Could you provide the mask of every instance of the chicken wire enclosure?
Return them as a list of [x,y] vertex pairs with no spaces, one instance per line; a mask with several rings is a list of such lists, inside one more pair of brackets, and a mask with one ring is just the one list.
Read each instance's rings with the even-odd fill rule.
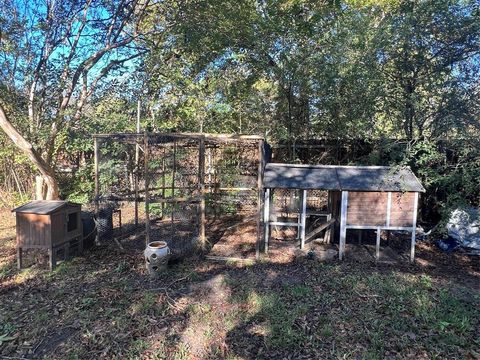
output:
[[144,173],[144,155],[141,147],[143,136],[137,136],[123,137],[118,135],[106,137],[95,137],[95,209],[100,240],[108,240],[130,232],[139,225],[138,219],[144,213],[138,202],[143,201],[145,182],[140,174]]
[[216,216],[223,215],[246,214],[257,210],[258,204],[258,199],[259,153],[258,142],[251,140],[223,142],[211,138],[206,140],[205,166],[206,164],[205,179],[207,214]]
[[[267,221],[272,224],[271,235],[275,238],[288,239],[294,237],[298,240],[300,236],[303,199],[304,191],[300,189],[286,188],[271,188],[269,195],[269,212],[265,215]],[[313,189],[305,192],[306,197],[305,202],[305,230],[310,230],[323,221],[328,213],[328,191]]]
[[[146,241],[162,240],[167,242],[174,255],[181,256],[196,249],[206,247],[205,230],[208,216],[214,217],[252,212],[260,213],[261,174],[263,167],[263,138],[254,136],[240,136],[174,133],[170,134],[147,133],[143,134],[112,134],[94,135],[95,145],[96,194],[95,199],[97,217],[106,211],[114,213],[124,202],[134,207],[132,225],[144,226]],[[106,225],[108,229],[109,219],[107,215]],[[258,238],[260,222],[257,228]],[[124,228],[131,224],[123,224]],[[145,210],[142,217],[141,209]]]

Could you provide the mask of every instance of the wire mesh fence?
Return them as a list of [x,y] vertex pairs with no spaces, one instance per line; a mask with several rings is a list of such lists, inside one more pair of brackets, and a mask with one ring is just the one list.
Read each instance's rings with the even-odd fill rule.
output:
[[231,137],[212,136],[203,134],[175,134],[116,134],[96,135],[96,210],[101,240],[106,241],[124,234],[145,229],[147,241],[161,240],[167,242],[174,255],[182,256],[193,251],[198,247],[205,230],[205,225],[209,217],[220,218],[227,215],[249,214],[259,211],[259,180],[262,158],[261,138],[257,137],[235,139]]

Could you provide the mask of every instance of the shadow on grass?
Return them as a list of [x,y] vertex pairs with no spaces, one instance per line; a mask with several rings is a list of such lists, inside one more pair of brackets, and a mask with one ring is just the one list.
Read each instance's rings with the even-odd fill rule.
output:
[[[250,266],[207,262],[197,258],[188,258],[173,265],[157,280],[149,280],[146,274],[141,249],[133,248],[125,254],[112,246],[95,249],[84,256],[62,264],[53,272],[38,272],[19,286],[1,292],[0,335],[7,334],[15,339],[0,345],[0,354],[12,357],[69,359],[110,358],[132,359],[147,358],[169,359],[210,358],[248,359],[267,358],[401,358],[407,356],[465,357],[479,345],[474,338],[479,322],[478,304],[480,300],[475,288],[469,286],[479,277],[471,276],[466,286],[456,283],[457,277],[444,271],[443,261],[430,269],[404,264],[397,266],[376,266],[371,263],[359,263],[352,261],[323,263],[302,258],[285,263],[262,261]],[[431,255],[426,249],[418,252],[421,259]]]

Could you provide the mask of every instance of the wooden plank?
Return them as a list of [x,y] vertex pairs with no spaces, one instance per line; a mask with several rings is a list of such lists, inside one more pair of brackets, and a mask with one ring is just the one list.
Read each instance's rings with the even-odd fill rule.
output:
[[204,257],[208,260],[214,261],[229,262],[229,261],[234,262],[252,262],[256,261],[253,259],[243,258],[231,257],[219,256],[208,255]]
[[306,216],[307,196],[307,190],[303,190],[302,195],[302,200],[301,219],[301,224],[300,231],[301,229],[300,238],[301,243],[300,248],[303,249],[305,245],[305,241],[306,223]]
[[[138,213],[139,207],[138,209],[139,185],[138,181],[139,169],[140,144],[136,143],[135,146],[135,156],[134,179],[134,189],[135,193],[134,210],[134,223],[136,228],[138,225],[138,217],[139,217]],[[141,103],[139,99],[137,105],[136,133],[140,133],[140,125],[141,107]]]
[[264,198],[264,225],[265,223],[264,230],[265,254],[266,253],[268,252],[269,232],[270,228],[269,230],[270,224],[269,226],[270,214],[270,189],[266,189],[265,191]]
[[387,230],[404,231],[411,231],[413,227],[409,226],[405,227],[397,226],[392,226],[388,227],[384,226],[380,226],[356,225],[347,225],[346,228],[349,229],[356,229],[371,230],[375,230],[379,228],[383,230]]
[[387,208],[387,212],[386,217],[387,215],[386,222],[386,226],[390,226],[391,207],[392,201],[392,192],[388,192],[388,197]]
[[309,233],[305,238],[305,242],[307,242],[312,239],[322,231],[327,228],[328,228],[333,224],[335,223],[336,219],[331,219],[321,224],[316,228]]
[[[263,199],[262,193],[264,185],[263,183],[265,164],[265,142],[263,139],[258,142],[258,163],[257,186],[257,205],[258,209],[257,213],[257,229],[256,252],[256,259],[259,259],[260,255],[261,232],[262,228],[262,217]],[[263,226],[265,226],[264,222]]]
[[413,264],[415,256],[416,235],[416,229],[418,202],[418,198],[419,194],[417,191],[414,196],[414,203],[413,222],[411,240],[411,247],[410,260]]
[[206,217],[205,210],[206,206],[205,199],[205,139],[200,137],[199,144],[199,173],[200,199],[200,206],[199,231],[200,245],[203,251],[206,247],[206,238],[205,233]]
[[149,168],[148,170],[149,164],[149,153],[148,134],[146,131],[144,134],[144,170],[145,192],[145,235],[146,245],[150,244],[150,211],[149,206],[150,202],[149,195]]
[[[99,212],[99,157],[99,147],[98,140],[95,136],[94,139],[94,173],[95,179],[94,177],[95,184],[94,197],[95,217],[98,218]],[[99,240],[99,239],[97,234],[96,241],[97,244]]]
[[347,191],[342,191],[341,194],[341,201],[340,234],[339,255],[339,259],[342,260],[343,259],[345,250],[346,234],[347,211],[349,192]]
[[377,261],[379,258],[380,248],[381,232],[380,228],[377,228],[376,241],[376,250],[375,257]]
[[269,222],[269,225],[272,226],[285,226],[296,227],[300,227],[302,226],[301,223],[295,222],[286,222],[272,221],[274,222]]

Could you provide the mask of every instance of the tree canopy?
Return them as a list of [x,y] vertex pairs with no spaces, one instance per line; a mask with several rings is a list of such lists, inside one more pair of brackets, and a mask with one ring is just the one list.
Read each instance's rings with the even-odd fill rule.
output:
[[[240,1],[200,0],[167,1],[129,0],[102,1],[2,0],[0,14],[0,102],[10,123],[33,149],[38,163],[34,168],[4,135],[1,139],[0,179],[4,188],[12,188],[14,193],[27,193],[38,169],[45,180],[52,179],[43,190],[45,196],[48,187],[64,196],[82,193],[80,188],[91,189],[91,177],[86,169],[91,169],[91,143],[88,136],[93,132],[129,131],[134,129],[136,100],[142,100],[142,124],[144,129],[261,134],[273,143],[313,139],[354,139],[375,143],[375,151],[361,159],[349,159],[353,163],[405,163],[411,165],[427,185],[433,205],[462,201],[479,204],[480,144],[480,7],[477,0],[324,0],[250,0]],[[75,160],[78,165],[68,186],[59,185],[58,164]]]

